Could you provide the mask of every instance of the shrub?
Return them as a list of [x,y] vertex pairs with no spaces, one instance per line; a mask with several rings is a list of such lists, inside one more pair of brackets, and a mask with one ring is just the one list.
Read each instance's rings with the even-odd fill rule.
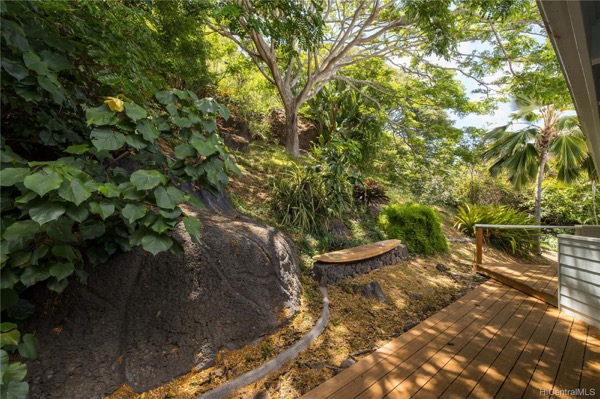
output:
[[386,234],[391,239],[400,239],[408,248],[410,252],[427,256],[448,251],[448,246],[446,240],[442,232],[439,215],[433,209],[423,205],[409,203],[404,205],[396,204],[389,205],[382,210],[379,219],[379,224]]
[[272,208],[275,214],[282,223],[292,226],[296,226],[305,231],[314,231],[319,223],[327,219],[327,194],[325,186],[320,175],[307,167],[301,167],[294,163],[289,170],[284,173],[283,177],[273,182],[272,197]]
[[273,199],[271,205],[275,214],[282,223],[299,228],[305,231],[316,231],[320,225],[325,224],[332,218],[339,218],[346,212],[353,208],[353,184],[358,184],[360,178],[352,166],[360,156],[357,143],[349,140],[334,139],[326,146],[314,149],[315,159],[312,164],[301,166],[295,164],[285,173],[283,177],[273,182],[272,195]]
[[361,159],[360,150],[360,146],[358,142],[351,140],[345,140],[336,137],[325,145],[320,147],[315,147],[313,151],[316,162],[314,172],[320,174],[326,189],[327,195],[327,206],[330,217],[341,217],[343,213],[349,210],[353,207],[353,185],[361,181],[359,174],[355,167]]
[[514,208],[523,208],[525,202],[529,196],[525,191],[521,192],[515,191],[508,181],[499,177],[495,178],[491,176],[486,171],[479,173],[475,172],[474,176],[469,177],[459,180],[457,185],[454,191],[454,195],[463,202],[467,202],[472,204],[491,205],[502,205]]
[[[560,225],[567,226],[572,225],[593,223],[594,218],[593,213],[591,197],[591,187],[578,184],[570,186],[566,186],[556,183],[545,184],[541,207],[542,211],[541,215],[543,224],[552,225]],[[526,209],[533,213],[535,201],[532,197],[525,204]]]
[[389,201],[389,198],[386,194],[385,190],[376,180],[370,179],[366,179],[362,182],[359,182],[354,185],[353,195],[355,200],[360,204],[367,206],[374,203],[381,203]]
[[[468,204],[463,206],[459,206],[454,225],[458,230],[469,236],[475,237],[475,224],[521,225],[531,225],[533,220],[530,216],[523,212],[503,206],[493,205],[474,205]],[[533,230],[513,229],[484,229],[484,241],[499,248],[521,256],[526,256],[534,249],[535,237],[536,235]]]

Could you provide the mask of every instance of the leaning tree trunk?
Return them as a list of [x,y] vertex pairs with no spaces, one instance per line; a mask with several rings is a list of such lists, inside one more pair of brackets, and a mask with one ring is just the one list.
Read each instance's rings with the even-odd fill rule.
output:
[[298,156],[300,155],[299,150],[298,122],[298,109],[293,105],[285,105],[286,127],[286,152],[291,155]]
[[[548,156],[545,153],[541,158],[538,173],[536,185],[536,193],[534,213],[535,225],[541,225],[541,209],[542,189],[543,175]],[[541,247],[540,243],[541,235],[541,229],[536,236],[536,253],[541,256]]]

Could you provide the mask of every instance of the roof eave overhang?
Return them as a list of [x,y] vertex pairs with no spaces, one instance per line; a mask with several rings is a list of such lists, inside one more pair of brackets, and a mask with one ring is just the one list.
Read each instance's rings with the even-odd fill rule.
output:
[[[588,20],[584,18],[580,1],[558,1],[536,0],[551,41],[560,63],[568,84],[581,125],[587,141],[589,150],[596,166],[600,167],[600,118],[594,73],[592,67],[592,58],[598,58],[591,54],[590,49],[594,48],[589,41],[594,40],[594,36],[588,36],[590,29],[599,27],[590,27]],[[600,43],[593,43],[597,49]]]

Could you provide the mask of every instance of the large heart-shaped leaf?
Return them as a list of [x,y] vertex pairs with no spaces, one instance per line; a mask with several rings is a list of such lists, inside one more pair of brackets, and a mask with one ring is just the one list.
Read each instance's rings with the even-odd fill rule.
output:
[[29,217],[36,222],[41,225],[53,221],[57,219],[65,213],[66,209],[63,203],[53,202],[43,202],[38,205],[32,206],[29,210]]
[[184,159],[190,157],[194,157],[196,154],[196,150],[191,145],[187,144],[183,144],[177,145],[174,149],[175,154],[178,159]]
[[10,242],[15,242],[21,240],[27,240],[32,238],[39,232],[40,228],[39,224],[31,220],[25,220],[16,222],[7,227],[2,237],[4,239]]
[[4,168],[0,173],[0,186],[11,186],[17,183],[23,182],[23,181],[30,173],[30,168]]
[[145,235],[141,240],[142,247],[147,251],[155,255],[161,252],[168,250],[173,244],[172,240],[169,236],[152,233],[148,233],[150,234]]
[[93,124],[96,125],[113,125],[118,122],[118,118],[113,111],[111,111],[107,105],[103,103],[103,105],[95,108],[91,108],[86,111],[86,118],[88,126]]
[[6,345],[17,345],[20,340],[20,333],[17,328],[17,324],[6,322],[0,324],[0,347],[4,347]]
[[145,205],[141,204],[127,204],[121,211],[122,216],[130,222],[128,223],[132,223],[139,219],[143,218],[146,214],[148,209]]
[[21,63],[10,60],[11,59],[2,58],[2,67],[12,76],[16,79],[20,81],[27,77],[29,73],[28,69],[24,67]]
[[139,190],[144,190],[151,189],[161,184],[166,183],[166,177],[158,171],[152,170],[138,170],[132,174],[130,178],[131,183]]
[[[6,389],[6,399],[26,399],[28,395],[29,390],[29,386],[27,382],[19,380],[12,380],[8,382]],[[26,375],[26,368],[25,373]]]
[[46,234],[51,238],[55,240],[65,242],[69,242],[76,241],[77,237],[72,233],[74,222],[69,218],[64,216],[49,224],[46,229]]
[[170,91],[160,91],[155,94],[156,99],[162,104],[167,104],[172,103],[175,99],[175,98],[174,94]]
[[89,202],[89,209],[92,213],[100,215],[103,220],[112,215],[115,211],[115,207],[113,203],[107,201],[95,202]]
[[154,191],[155,196],[157,205],[162,208],[169,209],[173,209],[182,202],[183,198],[183,192],[176,188],[172,186],[165,188],[161,186]]
[[38,342],[36,338],[31,334],[25,334],[22,339],[22,342],[18,346],[18,350],[20,355],[24,357],[29,359],[33,359],[37,357],[38,351]]
[[143,119],[137,124],[136,129],[139,133],[141,133],[144,139],[152,143],[159,137],[160,133],[157,127],[150,121],[146,119]]
[[59,281],[69,276],[74,272],[75,268],[72,263],[56,263],[51,265],[49,270],[50,274],[59,280]]
[[79,226],[79,229],[82,236],[85,240],[91,240],[97,238],[101,236],[105,233],[106,229],[105,224],[99,221],[89,221]]
[[91,196],[91,192],[79,179],[73,178],[72,180],[63,182],[61,186],[58,191],[58,195],[64,199],[68,201],[72,202],[76,205],[80,204],[86,200]]
[[195,218],[190,216],[183,217],[183,223],[188,233],[191,237],[194,242],[198,242],[201,235],[202,225],[199,220]]
[[135,122],[139,120],[147,117],[147,113],[145,109],[134,103],[130,103],[126,102],[124,103],[126,114],[127,116]]
[[24,185],[29,189],[35,192],[41,197],[51,191],[57,190],[61,186],[63,179],[58,173],[54,172],[47,173],[47,172],[43,170],[28,176],[24,180]]
[[96,128],[91,132],[92,144],[99,150],[105,150],[112,151],[116,150],[120,148],[125,144],[126,140],[124,135],[109,128]]

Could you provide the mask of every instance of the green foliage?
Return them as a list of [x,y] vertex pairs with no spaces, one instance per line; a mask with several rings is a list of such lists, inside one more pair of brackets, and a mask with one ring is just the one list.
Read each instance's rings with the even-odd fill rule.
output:
[[523,208],[527,198],[527,190],[516,192],[509,182],[501,176],[497,177],[493,177],[482,168],[478,168],[472,171],[467,176],[463,175],[454,188],[454,194],[461,203],[470,203],[482,205],[502,205],[518,209]]
[[389,239],[400,239],[408,248],[410,252],[426,256],[442,253],[448,251],[448,246],[445,238],[442,232],[440,218],[436,211],[426,206],[418,204],[409,203],[404,205],[396,204],[389,205],[382,210],[379,219],[379,224]]
[[274,213],[281,222],[286,225],[299,227],[303,231],[313,231],[317,229],[321,223],[327,220],[328,215],[327,210],[327,193],[324,182],[319,174],[315,173],[313,169],[308,167],[303,167],[293,164],[291,168],[287,171],[279,178],[273,182],[272,194],[272,208]]
[[[568,186],[563,185],[557,182],[550,182],[544,188],[544,194],[542,198],[542,218],[543,224],[550,225],[572,226],[579,224],[594,224],[592,204],[592,190],[589,184],[575,184]],[[532,198],[524,203],[524,207],[533,213],[535,203]],[[597,206],[600,206],[597,199],[596,198]]]
[[339,218],[346,212],[353,208],[353,185],[361,181],[359,176],[353,167],[360,158],[360,154],[357,143],[336,138],[327,146],[315,149],[313,162],[302,166],[292,164],[291,168],[284,173],[283,177],[272,182],[272,208],[277,217],[283,224],[300,228],[305,231],[315,231],[327,224],[330,219]]
[[[7,352],[18,351],[21,356],[35,356],[37,349],[29,335],[19,336],[17,327],[33,310],[31,304],[18,297],[30,287],[42,282],[51,290],[62,293],[73,275],[85,282],[87,276],[82,266],[101,264],[117,251],[128,251],[138,246],[155,255],[166,250],[181,252],[181,245],[169,235],[183,217],[180,205],[186,201],[201,207],[194,196],[186,193],[192,185],[217,189],[228,182],[228,173],[237,171],[216,131],[215,117],[229,118],[229,110],[211,99],[200,99],[193,91],[176,89],[157,92],[153,99],[155,88],[164,87],[172,76],[163,62],[164,55],[175,56],[178,49],[161,41],[156,15],[176,15],[181,9],[150,10],[145,6],[132,6],[122,2],[16,2],[2,2],[2,133],[0,156],[2,223],[0,227],[1,241],[2,319],[16,322],[2,327],[2,362]],[[10,363],[6,368],[20,371],[2,375],[2,391],[11,397],[26,397],[27,385],[22,381],[27,369],[20,363]],[[185,218],[184,225],[194,240],[199,240],[200,222]],[[200,88],[206,80],[199,67],[188,80]],[[204,62],[200,53],[195,63],[187,60],[189,68]],[[178,77],[178,85],[185,83],[187,77]],[[201,45],[202,36],[197,36],[194,43]],[[100,97],[124,91],[116,97]]]
[[[314,122],[319,132],[319,146],[329,145],[333,138],[348,140],[352,140],[360,144],[359,149],[364,162],[375,155],[379,146],[386,118],[383,111],[374,100],[367,85],[359,91],[342,81],[333,81],[326,86],[312,99],[308,101],[308,107],[305,112],[306,116]],[[380,69],[388,72],[388,79],[391,70],[383,65],[378,65]],[[368,167],[359,160],[358,166]],[[374,73],[370,77],[373,81],[376,77]],[[389,89],[388,98],[393,90]],[[381,97],[381,93],[377,93]]]
[[354,199],[360,204],[366,206],[376,203],[383,203],[389,201],[389,198],[386,194],[385,189],[380,183],[373,179],[368,178],[354,185],[354,192],[353,190]]
[[[3,240],[5,260],[3,273],[20,279],[24,287],[48,279],[49,288],[61,291],[66,285],[66,277],[78,271],[84,260],[92,264],[101,263],[117,250],[126,251],[138,244],[154,255],[177,245],[167,233],[173,229],[182,213],[179,206],[182,202],[193,201],[193,197],[182,192],[178,186],[192,183],[217,188],[229,181],[226,172],[237,171],[237,167],[229,160],[221,139],[213,130],[215,115],[226,116],[226,109],[212,100],[199,99],[193,92],[174,90],[156,94],[163,103],[161,111],[144,110],[132,103],[125,103],[124,110],[111,110],[107,104],[87,110],[88,133],[80,131],[80,151],[49,161],[29,161],[19,156],[2,165],[9,178],[1,195],[8,203],[16,198],[12,206],[3,213]],[[189,146],[189,151],[178,156],[171,148],[184,145]],[[32,255],[32,249],[39,248],[43,243],[49,251]],[[3,153],[14,153],[4,141],[2,147]],[[193,226],[189,232],[194,236],[199,235],[199,227]],[[31,269],[36,277],[26,274]],[[140,120],[142,114],[151,115]],[[137,109],[135,113],[125,109]],[[25,169],[29,175],[23,178]]]
[[361,161],[360,145],[356,142],[351,140],[344,140],[336,137],[327,146],[315,148],[313,152],[316,162],[314,172],[320,175],[326,189],[328,214],[333,218],[340,217],[346,211],[350,210],[353,205],[353,185],[361,182],[360,177],[356,169],[356,165]]
[[[469,204],[458,207],[458,212],[455,219],[455,228],[467,235],[473,237],[475,236],[475,224],[481,224],[516,225],[529,225],[533,224],[532,218],[528,214],[505,206],[489,205],[474,205]],[[520,229],[495,229],[484,229],[484,240],[488,243],[509,252],[522,256],[529,255],[534,248],[536,234],[532,230]]]

